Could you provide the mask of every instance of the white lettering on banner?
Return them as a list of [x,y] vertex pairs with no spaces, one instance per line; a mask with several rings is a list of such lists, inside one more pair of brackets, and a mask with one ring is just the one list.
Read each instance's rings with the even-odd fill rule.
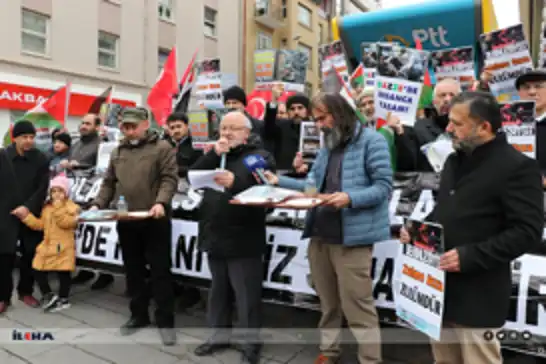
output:
[[435,201],[433,195],[432,190],[423,190],[420,195],[418,200],[411,215],[410,214],[410,219],[421,221],[429,214],[431,213],[434,208]]
[[546,263],[546,258],[542,256],[530,255],[525,255],[513,262],[512,272],[513,280],[516,284],[513,287],[512,296],[512,300],[508,319],[505,326],[506,328],[519,331],[528,330],[535,335],[546,336],[546,272],[543,270]]
[[17,101],[23,103],[34,103],[38,104],[47,99],[42,96],[35,97],[37,96],[35,95],[30,93],[14,92],[10,92],[9,90],[5,90],[0,93],[0,101],[2,100]]
[[492,58],[503,57],[501,56],[522,52],[527,51],[529,50],[529,46],[527,42],[521,42],[523,43],[519,43],[511,44],[495,49],[486,53],[488,58]]

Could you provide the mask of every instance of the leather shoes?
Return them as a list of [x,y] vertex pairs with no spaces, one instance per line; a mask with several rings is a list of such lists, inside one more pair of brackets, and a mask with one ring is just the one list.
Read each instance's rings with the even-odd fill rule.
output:
[[176,332],[174,328],[159,328],[159,332],[161,339],[162,342],[164,346],[171,346],[175,345],[176,341]]
[[246,346],[246,345],[242,347],[241,363],[244,364],[258,364],[260,360],[260,354],[262,346],[260,344],[256,344],[254,345],[250,345]]
[[150,320],[148,319],[140,319],[132,318],[120,327],[120,334],[123,336],[127,336],[131,335],[135,333],[141,329],[146,327],[150,325]]
[[7,302],[0,302],[0,314],[2,314],[6,312],[9,306],[9,303]]
[[19,297],[19,300],[28,306],[33,307],[31,308],[36,308],[40,306],[40,302],[35,298],[31,295],[25,295]]
[[222,350],[227,349],[231,346],[230,345],[226,343],[217,343],[207,342],[200,345],[195,349],[194,354],[197,356],[208,356]]

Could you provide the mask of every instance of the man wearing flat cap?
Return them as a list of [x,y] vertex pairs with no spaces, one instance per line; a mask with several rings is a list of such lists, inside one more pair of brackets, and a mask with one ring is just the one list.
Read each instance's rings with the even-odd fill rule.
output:
[[516,87],[521,100],[531,101],[535,102],[536,119],[537,123],[536,128],[536,158],[538,161],[543,177],[544,187],[546,187],[546,106],[546,72],[541,70],[532,70],[516,78]]
[[91,203],[93,209],[106,209],[122,195],[130,212],[137,211],[148,212],[148,218],[129,221],[117,221],[117,231],[123,258],[130,301],[131,319],[121,327],[121,335],[130,335],[150,324],[149,313],[149,298],[146,281],[147,277],[146,264],[150,267],[152,294],[156,304],[155,319],[164,345],[174,345],[176,338],[174,327],[174,297],[171,270],[171,202],[178,183],[178,169],[174,148],[166,141],[161,139],[159,134],[150,131],[149,112],[143,108],[127,108],[123,111],[120,129],[125,137],[111,155],[109,165],[97,198]]
[[13,144],[0,151],[0,237],[0,301],[0,314],[5,312],[10,305],[13,288],[13,282],[12,273],[15,265],[18,240],[21,257],[19,267],[19,280],[17,288],[19,300],[32,307],[38,307],[39,303],[33,296],[34,276],[32,264],[36,247],[42,239],[42,234],[31,230],[20,222],[30,213],[40,216],[47,192],[49,181],[49,164],[47,156],[37,149],[34,143],[36,132],[33,123],[23,120],[18,122],[13,127],[12,132]]

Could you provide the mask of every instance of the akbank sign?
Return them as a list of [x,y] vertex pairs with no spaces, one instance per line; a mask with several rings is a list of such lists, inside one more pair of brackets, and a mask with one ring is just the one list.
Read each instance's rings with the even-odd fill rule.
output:
[[420,39],[424,49],[432,50],[475,45],[482,30],[482,24],[481,1],[477,0],[434,0],[423,3],[347,16],[338,19],[337,24],[340,37],[350,58],[360,61],[361,57],[360,46],[362,42],[396,41],[406,46],[414,47],[416,38]]

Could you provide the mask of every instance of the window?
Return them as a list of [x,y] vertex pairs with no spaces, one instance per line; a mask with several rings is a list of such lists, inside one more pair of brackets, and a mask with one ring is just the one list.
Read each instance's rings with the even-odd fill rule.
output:
[[158,52],[158,73],[160,73],[161,72],[166,61],[171,51],[167,50],[160,49]]
[[298,46],[297,50],[307,55],[308,63],[308,69],[311,70],[312,68],[312,48],[306,45],[300,43]]
[[101,31],[99,31],[98,44],[98,64],[102,67],[116,69],[118,66],[118,56],[119,38],[118,36]]
[[257,43],[256,48],[257,50],[264,49],[271,49],[273,48],[273,44],[272,36],[262,32],[259,32],[257,38]]
[[307,82],[306,81],[304,91],[306,95],[310,98],[312,98],[313,85],[311,83]]
[[21,42],[21,47],[22,51],[37,54],[47,55],[49,52],[49,46],[48,42],[49,34],[49,22],[50,20],[48,16],[37,13],[24,9],[22,11]]
[[308,8],[300,4],[298,4],[298,22],[303,25],[309,28],[311,28],[311,21],[312,17],[311,10]]
[[158,0],[158,8],[159,18],[164,20],[171,21],[173,20],[173,1],[171,0]]
[[281,10],[282,16],[283,18],[287,18],[288,7],[287,4],[287,0],[282,0],[281,6]]
[[204,11],[204,31],[205,35],[213,37],[216,37],[217,30],[216,27],[216,23],[217,11],[211,8],[205,6]]

